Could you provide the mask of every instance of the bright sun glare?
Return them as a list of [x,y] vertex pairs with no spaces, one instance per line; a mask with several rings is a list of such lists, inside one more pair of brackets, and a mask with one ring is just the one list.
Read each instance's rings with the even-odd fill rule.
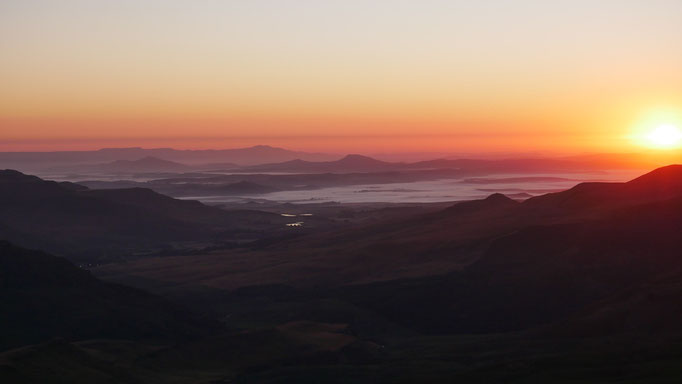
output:
[[646,138],[651,146],[659,148],[670,148],[677,147],[682,141],[682,132],[675,126],[671,124],[664,124],[657,127],[647,134]]

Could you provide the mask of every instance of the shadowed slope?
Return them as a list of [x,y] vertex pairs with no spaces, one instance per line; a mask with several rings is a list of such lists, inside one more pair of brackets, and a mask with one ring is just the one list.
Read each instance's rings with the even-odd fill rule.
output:
[[0,171],[0,239],[12,240],[21,245],[38,247],[74,258],[91,261],[111,255],[118,257],[135,252],[152,250],[167,247],[169,243],[181,241],[211,241],[224,231],[233,231],[249,227],[250,222],[259,223],[260,228],[271,227],[284,220],[277,215],[259,212],[251,214],[247,211],[229,212],[194,201],[174,199],[143,188],[100,190],[91,190],[69,183],[58,183],[23,174],[16,171]]
[[42,252],[23,249],[0,240],[0,298],[3,308],[0,318],[0,349],[40,342],[56,337],[72,339],[101,338],[168,340],[201,333],[201,327],[206,325],[191,319],[189,315],[177,309],[163,300],[140,290],[103,282],[93,277],[88,271],[77,268],[66,260]]
[[602,183],[592,182],[579,184],[566,191],[539,196],[528,199],[524,204],[535,209],[546,209],[571,211],[597,208],[602,209],[610,209],[630,205],[668,199],[682,194],[682,165],[671,165],[658,169],[625,183]]

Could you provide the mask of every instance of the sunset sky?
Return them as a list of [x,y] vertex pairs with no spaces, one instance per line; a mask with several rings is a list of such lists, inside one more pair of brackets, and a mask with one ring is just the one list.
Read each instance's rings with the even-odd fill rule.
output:
[[555,151],[559,152],[630,151],[642,144],[640,138],[663,124],[682,128],[682,0],[463,1],[429,0],[412,1],[228,0],[81,0],[7,0],[0,2],[0,150],[54,150],[128,146],[194,148],[224,148],[261,144],[316,151]]

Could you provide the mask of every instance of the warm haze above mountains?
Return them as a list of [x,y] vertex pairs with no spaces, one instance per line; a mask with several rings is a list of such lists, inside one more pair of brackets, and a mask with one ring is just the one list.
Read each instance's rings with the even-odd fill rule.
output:
[[314,161],[332,160],[337,156],[331,155],[301,152],[263,145],[254,146],[245,148],[213,150],[180,150],[169,148],[156,148],[152,149],[134,148],[108,148],[92,151],[25,152],[0,152],[0,163],[5,168],[16,168],[27,167],[31,169],[39,168],[50,162],[54,166],[86,164],[98,164],[123,160],[134,161],[149,157],[187,164],[236,163],[242,165],[249,165],[274,162],[279,162],[300,159]]
[[[96,165],[117,170],[117,164],[125,170],[135,170],[136,165],[143,169],[147,165],[153,165],[156,161],[161,169],[163,161],[173,162],[188,166],[218,169],[222,166],[246,166],[245,170],[301,172],[369,171],[396,169],[446,168],[467,166],[472,163],[495,167],[503,167],[502,163],[518,163],[514,167],[531,167],[532,163],[549,160],[557,167],[561,168],[577,164],[595,169],[641,168],[650,168],[671,163],[677,154],[669,154],[648,152],[615,154],[597,154],[559,157],[555,156],[495,155],[496,161],[483,161],[480,154],[474,160],[466,155],[453,155],[435,160],[410,161],[396,162],[399,155],[384,156],[393,160],[385,162],[361,155],[345,155],[301,152],[263,145],[253,147],[215,150],[181,150],[169,148],[108,148],[92,151],[24,152],[0,152],[0,163],[4,168],[35,171],[58,167],[67,169],[81,165]],[[428,158],[428,153],[421,156]]]

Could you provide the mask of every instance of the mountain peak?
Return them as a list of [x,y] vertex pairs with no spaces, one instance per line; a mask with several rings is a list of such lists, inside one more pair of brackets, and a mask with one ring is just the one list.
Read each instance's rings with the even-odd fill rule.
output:
[[341,159],[341,160],[348,159],[363,159],[376,160],[372,158],[364,155],[356,154],[348,154]]
[[349,154],[342,158],[343,159],[338,160],[338,162],[349,163],[370,163],[372,164],[385,163],[383,162],[370,157],[358,154]]
[[514,200],[505,195],[501,193],[494,193],[483,199],[486,201],[496,203],[514,202]]
[[63,185],[57,182],[44,180],[36,176],[28,175],[18,171],[17,170],[0,170],[0,185],[4,185],[0,190],[0,199],[19,198],[23,199],[29,196],[36,196],[46,194],[51,194],[55,193],[60,194],[70,190],[78,189],[73,187],[73,183],[64,183]]
[[673,184],[682,188],[682,165],[678,164],[674,164],[658,168],[650,172],[636,178],[628,182],[628,184],[654,183],[659,184]]
[[10,169],[0,170],[0,182],[25,182],[30,181],[35,182],[40,181],[40,178],[31,175],[27,175],[19,171]]
[[519,203],[503,194],[499,193],[494,193],[483,199],[460,202],[450,207],[449,207],[442,211],[451,214],[466,214],[477,213],[486,210],[506,209],[512,207],[516,207]]

